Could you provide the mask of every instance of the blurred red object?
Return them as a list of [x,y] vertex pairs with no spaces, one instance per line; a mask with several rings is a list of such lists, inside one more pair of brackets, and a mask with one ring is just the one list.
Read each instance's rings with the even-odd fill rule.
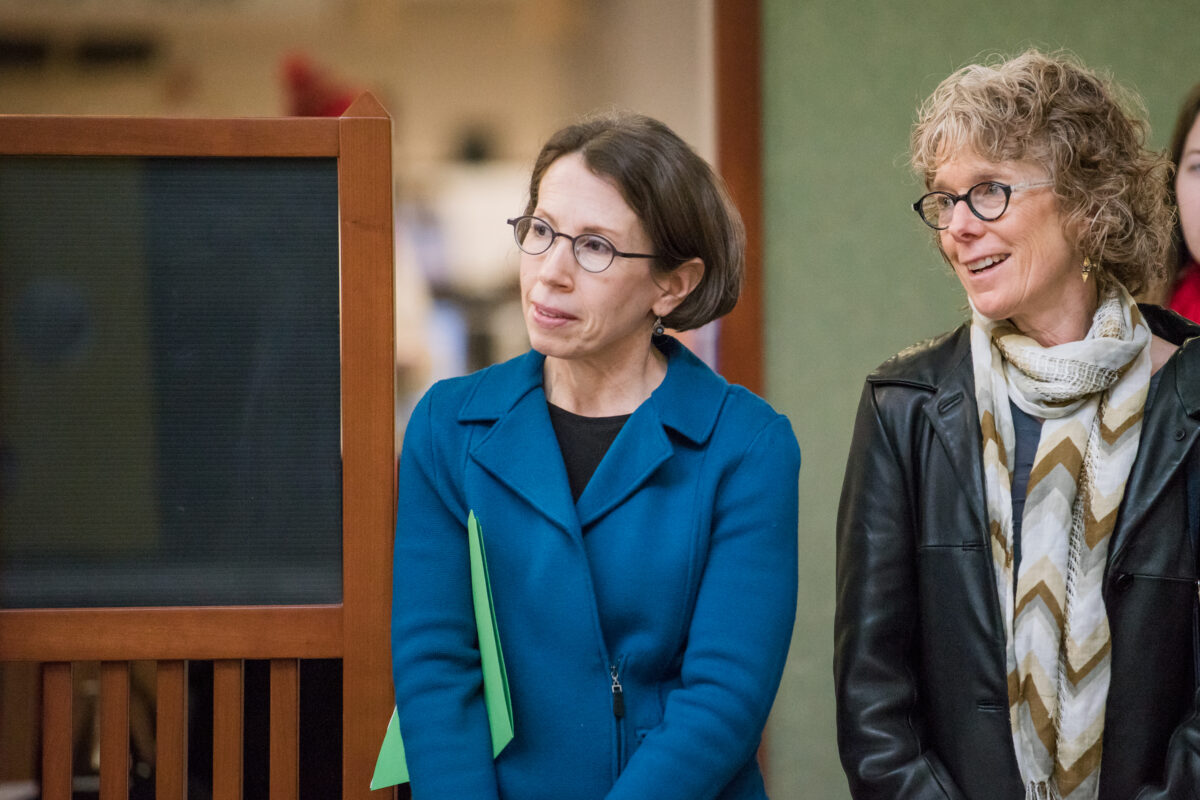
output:
[[328,71],[316,64],[305,54],[290,54],[283,59],[281,74],[288,94],[288,114],[292,116],[322,116],[333,117],[340,116],[362,92],[334,78]]
[[1193,321],[1200,322],[1200,263],[1192,262],[1185,269],[1169,303],[1170,308]]

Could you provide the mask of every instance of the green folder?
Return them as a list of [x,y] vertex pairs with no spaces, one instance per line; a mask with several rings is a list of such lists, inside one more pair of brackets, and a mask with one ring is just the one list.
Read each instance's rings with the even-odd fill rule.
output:
[[[478,522],[472,510],[468,518],[468,534],[472,597],[482,665],[484,702],[488,717],[493,748],[493,757],[497,756],[514,737],[513,715],[508,681],[496,622],[494,605],[483,542]],[[396,710],[394,709],[386,731],[370,786],[373,790],[407,782],[409,775]]]

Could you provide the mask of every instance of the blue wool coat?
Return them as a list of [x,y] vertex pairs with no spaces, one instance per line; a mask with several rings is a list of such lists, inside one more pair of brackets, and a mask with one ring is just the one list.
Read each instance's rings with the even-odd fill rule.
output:
[[[439,382],[419,401],[407,428],[400,465],[394,575],[392,642],[397,705],[416,800],[507,800],[764,798],[755,752],[784,667],[794,619],[796,594],[798,448],[788,420],[744,388],[729,385],[675,340],[656,340],[669,359],[665,380],[627,421],[576,504],[573,500],[543,391],[543,357],[535,352],[465,377]],[[480,663],[471,603],[466,518],[473,509],[481,524],[513,704],[515,738],[494,761],[482,698]],[[623,689],[624,716],[614,713],[613,673]]]

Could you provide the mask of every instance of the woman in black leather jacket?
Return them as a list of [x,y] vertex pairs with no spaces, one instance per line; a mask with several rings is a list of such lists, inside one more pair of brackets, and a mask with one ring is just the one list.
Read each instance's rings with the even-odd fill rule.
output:
[[1200,725],[1197,545],[1200,523],[1200,327],[1155,306],[1138,306],[1130,297],[1162,277],[1171,227],[1163,161],[1144,147],[1144,123],[1121,108],[1112,86],[1070,57],[1030,51],[1008,61],[965,67],[946,79],[923,105],[913,135],[913,162],[929,190],[914,206],[970,300],[971,320],[953,332],[904,350],[868,377],[859,407],[838,517],[835,667],[840,752],[853,797],[864,798],[1162,800],[1200,797]]

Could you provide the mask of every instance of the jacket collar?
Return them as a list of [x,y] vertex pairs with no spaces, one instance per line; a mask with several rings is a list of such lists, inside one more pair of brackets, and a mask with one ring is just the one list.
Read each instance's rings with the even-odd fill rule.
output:
[[1126,487],[1126,499],[1111,542],[1110,564],[1116,562],[1136,528],[1175,476],[1200,437],[1200,327],[1174,313],[1155,306],[1142,306],[1141,311],[1155,334],[1181,347],[1162,369],[1157,392],[1143,422],[1143,431],[1154,431],[1153,440],[1144,435]]
[[981,436],[976,407],[968,322],[951,332],[907,348],[883,364],[867,379],[874,385],[900,385],[926,391],[929,395],[922,402],[920,411],[927,419],[951,464],[962,491],[968,500],[977,528],[985,538],[988,527],[984,489]]
[[968,500],[979,530],[986,532],[989,527],[987,516],[984,482],[981,434],[975,397],[974,378],[970,347],[969,325],[963,325],[942,345],[945,350],[944,373],[930,382],[934,393],[923,409],[951,462],[956,465],[955,473]]
[[654,342],[668,358],[667,373],[660,385],[626,422],[576,505],[571,498],[562,457],[549,416],[543,388],[544,356],[534,351],[485,371],[457,416],[460,423],[492,423],[491,428],[472,449],[469,455],[486,471],[567,532],[577,535],[582,528],[624,501],[643,484],[674,451],[675,445],[669,431],[696,445],[706,441],[714,429],[728,384],[675,339],[661,336]]
[[[1154,334],[1181,347],[1163,368],[1157,393],[1144,421],[1144,430],[1155,431],[1154,441],[1143,441],[1126,487],[1126,500],[1110,546],[1110,563],[1119,556],[1134,529],[1158,499],[1200,437],[1200,326],[1157,306],[1144,305],[1140,308]],[[913,348],[924,356],[908,363],[919,365],[916,370],[904,369],[904,382],[927,387],[933,394],[923,409],[953,464],[976,520],[985,532],[988,527],[982,467],[982,447],[974,389],[973,367],[970,355],[969,325],[964,325],[949,335]],[[891,378],[888,362],[873,379],[878,381],[899,380],[900,370]],[[908,350],[896,357],[898,364],[909,360],[914,353]]]

